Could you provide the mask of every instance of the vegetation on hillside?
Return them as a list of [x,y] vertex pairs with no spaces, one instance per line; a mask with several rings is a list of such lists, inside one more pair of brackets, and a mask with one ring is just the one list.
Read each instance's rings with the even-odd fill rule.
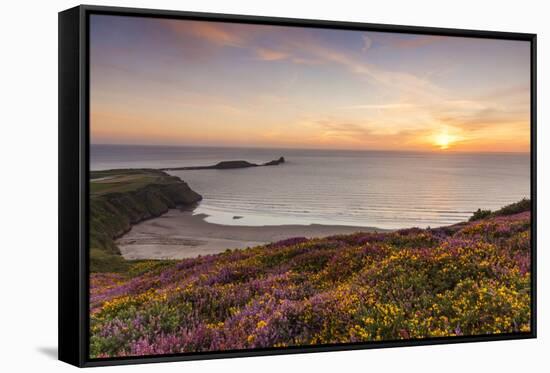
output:
[[360,233],[317,239],[294,238],[267,245],[175,262],[142,261],[131,265],[126,273],[96,273],[91,275],[91,333],[90,348],[92,357],[106,357],[339,343],[519,332],[530,331],[530,213],[522,201],[522,208],[514,207],[480,220],[434,229],[407,229],[389,233]]
[[515,203],[513,203],[493,212],[490,210],[485,210],[479,209],[473,213],[472,217],[470,217],[469,221],[474,221],[490,217],[501,216],[505,216],[514,214],[526,211],[530,211],[531,207],[531,200],[526,198],[525,198]]
[[103,272],[122,271],[127,269],[129,264],[122,258],[114,240],[127,232],[132,225],[149,218],[158,216],[179,205],[190,205],[200,200],[201,196],[189,188],[189,186],[178,178],[157,170],[149,169],[130,169],[124,170],[92,171],[90,183],[90,268],[92,272]]

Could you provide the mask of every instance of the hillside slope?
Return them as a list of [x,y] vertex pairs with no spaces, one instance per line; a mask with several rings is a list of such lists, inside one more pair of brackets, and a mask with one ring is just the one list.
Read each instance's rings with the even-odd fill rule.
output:
[[170,209],[179,206],[191,205],[199,201],[202,197],[191,189],[188,185],[177,177],[171,176],[161,171],[149,169],[130,169],[126,170],[91,171],[90,194],[90,233],[91,271],[112,270],[123,265],[124,260],[121,256],[114,240],[130,230],[131,226],[141,221],[162,215]]
[[263,246],[181,261],[174,264],[150,261],[133,265],[127,274],[105,273],[91,275],[91,357],[157,354],[302,345],[519,332],[530,331],[530,212],[526,211],[435,229],[407,229],[389,233],[361,233],[318,239],[295,238]]

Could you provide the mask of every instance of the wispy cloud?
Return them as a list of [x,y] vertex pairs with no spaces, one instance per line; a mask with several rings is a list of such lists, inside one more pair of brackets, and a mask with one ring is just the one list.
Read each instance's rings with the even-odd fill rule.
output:
[[339,121],[333,118],[331,118],[314,121],[307,124],[315,129],[316,136],[315,139],[319,143],[334,147],[343,146],[359,149],[390,149],[394,148],[401,149],[424,149],[431,133],[425,128],[417,128],[417,129],[405,127],[397,128],[385,128],[381,123],[377,122],[362,121],[362,122]]
[[370,39],[369,47],[376,42],[377,47],[387,48],[410,49],[430,46],[441,41],[450,40],[446,37],[435,35],[423,35],[382,32],[365,32],[364,38]]
[[194,21],[188,21],[184,22],[177,20],[162,20],[161,22],[176,34],[183,36],[188,36],[190,35],[220,46],[224,46],[243,47],[246,43],[246,34],[240,24],[232,27],[232,25],[212,22]]
[[[347,31],[198,21],[131,19],[122,25],[104,16],[99,38],[93,50],[92,83],[93,110],[134,114],[149,118],[152,123],[139,122],[145,134],[160,130],[185,138],[190,127],[195,129],[197,142],[203,137],[213,142],[226,143],[222,128],[229,126],[246,141],[277,145],[404,149],[428,149],[439,135],[446,135],[462,148],[479,149],[491,140],[495,149],[525,146],[528,142],[529,108],[528,58],[521,57],[525,48],[511,49],[500,41],[446,38],[434,36]],[[110,135],[112,126],[134,128],[133,115],[116,117],[96,114],[95,126]],[[492,55],[479,54],[486,47],[494,48],[501,58],[495,63]],[[115,32],[131,35],[127,40],[111,37]],[[127,27],[133,34],[123,32],[118,27]]]
[[[410,73],[390,70],[375,65],[352,55],[325,45],[322,41],[311,37],[304,31],[300,29],[280,28],[269,26],[255,27],[254,32],[250,30],[251,25],[217,23],[213,22],[184,22],[172,20],[165,20],[166,25],[175,32],[185,36],[191,35],[218,46],[228,46],[249,49],[258,60],[265,61],[274,61],[287,60],[292,63],[317,65],[324,63],[336,64],[353,74],[363,76],[377,83],[418,95],[442,95],[442,89],[430,81]],[[395,41],[408,46],[413,43],[422,44],[438,40],[431,37],[422,37]],[[361,41],[363,45],[362,50],[366,51],[372,47],[373,39],[367,34],[356,34]],[[280,45],[277,49],[263,46],[262,39],[266,34]],[[293,33],[302,34],[298,41]]]
[[373,43],[373,40],[367,34],[363,34],[362,36],[363,42],[363,49],[362,47],[363,52],[367,52],[371,47]]
[[257,48],[256,51],[257,58],[264,61],[274,61],[286,59],[290,56],[289,53],[284,52],[271,49],[263,48]]
[[369,136],[373,134],[373,130],[364,125],[359,124],[355,123],[343,122],[335,122],[328,120],[320,120],[316,122],[316,123],[322,131],[325,136],[334,137],[347,137],[354,138],[359,137],[363,138]]
[[419,106],[411,103],[388,103],[386,104],[374,104],[354,105],[343,107],[346,109],[368,109],[368,110],[372,109],[383,110],[406,109],[418,107]]
[[417,76],[411,73],[389,70],[365,61],[353,56],[334,49],[325,47],[321,45],[309,44],[301,48],[317,58],[341,66],[351,73],[357,75],[363,76],[371,81],[399,91],[403,91],[412,94],[433,97],[439,97],[446,93],[443,89],[432,82]]

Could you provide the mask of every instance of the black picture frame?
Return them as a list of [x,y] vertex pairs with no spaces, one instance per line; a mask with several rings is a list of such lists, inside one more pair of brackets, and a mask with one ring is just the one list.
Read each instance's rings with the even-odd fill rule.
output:
[[[81,367],[192,360],[257,356],[411,346],[536,338],[537,297],[536,286],[537,259],[536,194],[537,177],[536,158],[536,120],[537,104],[536,73],[536,34],[469,30],[332,21],[204,13],[145,9],[81,5],[59,13],[59,228],[59,290],[59,360]],[[89,276],[88,263],[88,221],[89,128],[89,104],[88,100],[89,80],[89,35],[88,22],[90,14],[102,14],[242,23],[389,32],[529,41],[531,46],[531,220],[532,224],[531,245],[532,249],[531,262],[531,332],[475,336],[464,336],[358,343],[196,353],[122,358],[88,359],[88,332],[89,328],[88,301]]]

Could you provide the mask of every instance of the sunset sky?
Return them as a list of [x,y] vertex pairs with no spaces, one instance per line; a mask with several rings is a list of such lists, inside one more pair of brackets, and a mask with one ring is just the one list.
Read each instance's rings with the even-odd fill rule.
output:
[[91,96],[91,142],[115,144],[188,145],[385,150],[472,151],[529,151],[530,99],[530,46],[528,42],[286,27],[114,16],[92,15],[90,36]]

